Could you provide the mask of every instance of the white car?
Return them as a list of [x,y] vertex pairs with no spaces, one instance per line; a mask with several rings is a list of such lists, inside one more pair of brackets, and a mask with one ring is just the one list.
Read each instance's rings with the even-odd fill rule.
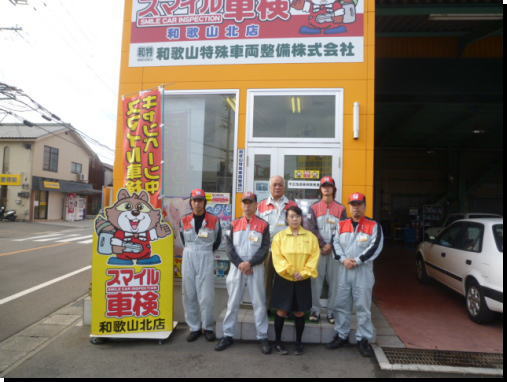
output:
[[494,312],[503,313],[503,218],[488,218],[486,219],[469,219],[456,221],[446,228],[435,238],[428,241],[423,241],[418,247],[416,257],[417,278],[424,283],[430,279],[435,279],[466,297],[466,308],[471,319],[478,323],[485,323],[493,320],[495,316]]
[[463,213],[453,213],[448,215],[444,221],[441,226],[427,228],[424,233],[426,238],[430,238],[435,237],[445,228],[454,222],[458,220],[467,219],[492,218],[501,218],[502,216],[498,214],[487,213],[475,212],[470,212],[466,213],[462,212]]

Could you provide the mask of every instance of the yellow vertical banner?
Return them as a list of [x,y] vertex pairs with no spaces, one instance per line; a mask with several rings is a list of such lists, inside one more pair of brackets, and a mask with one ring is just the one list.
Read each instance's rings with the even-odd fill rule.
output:
[[120,189],[116,202],[96,218],[93,239],[92,282],[92,314],[91,337],[103,337],[161,339],[168,338],[173,329],[173,233],[170,225],[162,220],[161,210],[154,208],[146,191],[130,194],[128,190]]

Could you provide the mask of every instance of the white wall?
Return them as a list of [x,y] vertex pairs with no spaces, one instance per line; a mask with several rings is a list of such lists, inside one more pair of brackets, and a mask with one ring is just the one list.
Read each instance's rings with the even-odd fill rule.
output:
[[26,192],[30,195],[32,176],[31,178],[32,149],[28,149],[24,146],[31,143],[0,141],[0,174],[3,169],[3,163],[4,149],[7,145],[9,149],[8,173],[13,174],[22,174],[22,185],[18,186],[7,186],[7,203],[6,208],[15,210],[19,220],[29,220],[30,216],[30,196],[27,198],[22,198],[17,195],[21,192]]
[[[77,175],[71,172],[71,165],[73,161],[82,164],[82,174],[84,174],[86,183],[88,180],[90,157],[89,153],[83,148],[81,143],[75,139],[71,133],[67,132],[62,132],[55,135],[49,135],[38,140],[34,146],[33,159],[33,175],[41,177],[72,181],[78,181]],[[44,146],[50,146],[58,149],[58,172],[43,171]]]

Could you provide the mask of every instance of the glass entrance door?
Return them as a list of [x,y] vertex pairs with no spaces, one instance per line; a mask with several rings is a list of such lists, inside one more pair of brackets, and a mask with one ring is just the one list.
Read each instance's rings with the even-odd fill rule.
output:
[[320,180],[323,176],[330,175],[335,179],[337,190],[337,200],[341,201],[341,170],[339,166],[339,150],[326,148],[291,148],[269,147],[248,148],[247,191],[253,191],[257,194],[259,201],[269,197],[269,177],[276,175],[282,175],[286,183],[286,194],[288,198],[296,201],[303,200],[317,200],[319,194]]

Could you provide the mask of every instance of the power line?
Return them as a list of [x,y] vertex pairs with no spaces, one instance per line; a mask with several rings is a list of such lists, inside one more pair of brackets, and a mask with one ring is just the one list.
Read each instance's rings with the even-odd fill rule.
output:
[[[113,153],[115,150],[107,146],[74,127],[70,124],[65,123],[56,115],[44,107],[20,89],[11,86],[0,82],[0,93],[7,97],[10,100],[19,102],[27,107],[31,110],[38,113],[45,119],[51,122],[61,123],[64,126],[78,134],[79,134],[82,139],[87,139],[97,145],[108,150]],[[73,142],[67,140],[63,137],[57,135],[38,124],[29,121],[10,110],[2,106],[1,110],[19,119],[27,126],[36,126],[47,132],[76,145],[79,146]],[[29,99],[36,107],[29,104],[18,98],[18,96],[25,97]]]

